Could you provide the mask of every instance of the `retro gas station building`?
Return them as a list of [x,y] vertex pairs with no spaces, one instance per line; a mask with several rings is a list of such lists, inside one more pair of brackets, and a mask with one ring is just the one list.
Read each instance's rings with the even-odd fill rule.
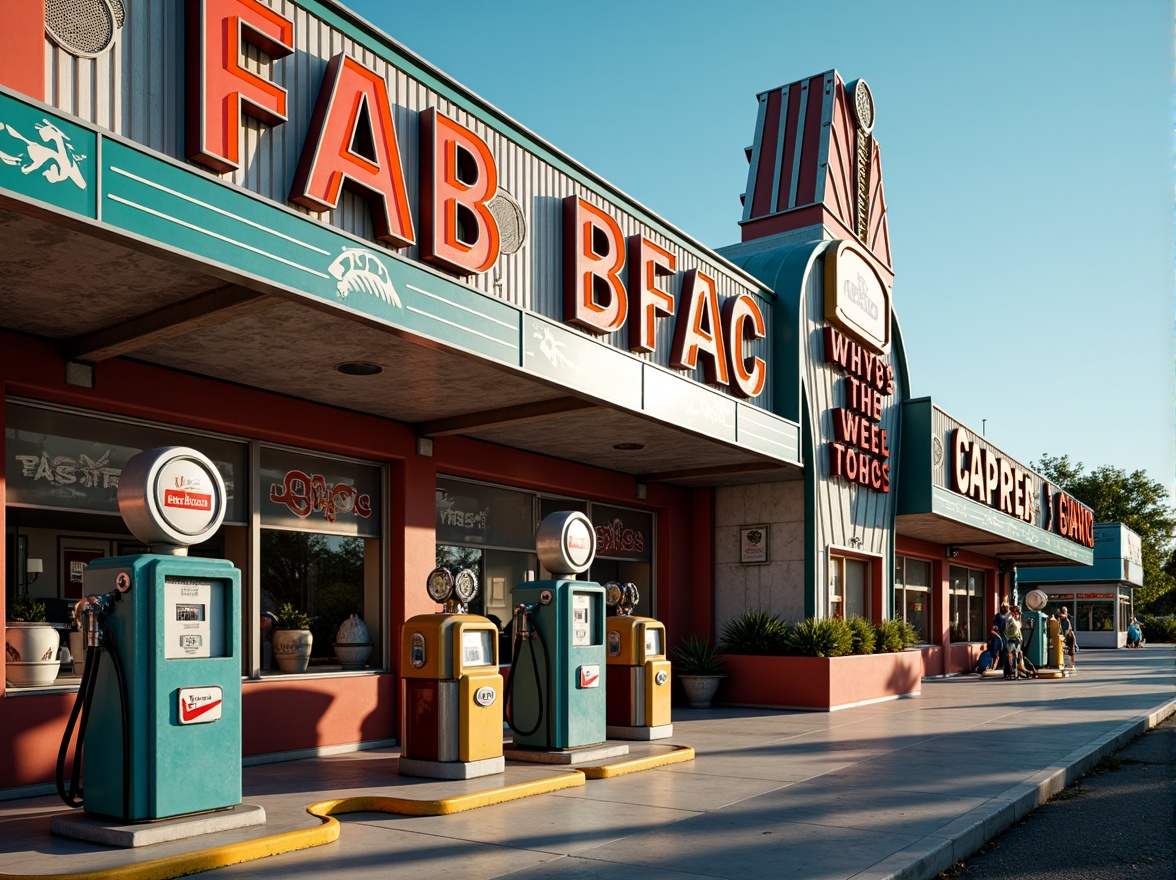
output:
[[[230,560],[242,573],[242,744],[247,759],[391,744],[401,736],[399,634],[407,618],[437,609],[423,583],[438,562],[471,567],[482,582],[475,612],[509,620],[513,585],[543,577],[535,552],[535,528],[549,512],[577,510],[591,518],[598,544],[589,580],[635,582],[642,613],[664,621],[671,644],[687,634],[714,636],[726,620],[751,607],[793,618],[850,614],[907,620],[922,634],[925,675],[970,669],[996,605],[1027,567],[1092,563],[1091,511],[924,398],[913,398],[893,301],[894,275],[873,98],[867,85],[829,71],[760,94],[737,244],[715,251],[663,220],[332,0],[97,1],[86,27],[64,27],[39,0],[19,0],[6,10],[0,78],[0,346],[4,603],[28,590],[64,621],[88,562],[143,551],[117,514],[118,474],[139,450],[188,445],[214,461],[229,494],[224,525],[197,553]],[[52,686],[0,691],[0,791],[35,791],[46,784],[78,682],[64,673]],[[305,675],[272,670],[262,616],[287,601],[316,616],[316,649]],[[334,633],[355,612],[375,647],[363,670],[343,669],[333,654]]]

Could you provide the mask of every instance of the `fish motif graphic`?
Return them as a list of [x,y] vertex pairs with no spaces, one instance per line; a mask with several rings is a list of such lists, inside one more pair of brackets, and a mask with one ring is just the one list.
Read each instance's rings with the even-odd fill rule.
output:
[[365,292],[380,298],[394,307],[401,308],[402,304],[395,289],[387,269],[378,255],[362,248],[343,247],[341,254],[335,258],[328,268],[328,273],[337,280],[336,291],[339,298],[344,299],[352,292]]
[[47,119],[34,125],[43,144],[24,136],[9,124],[0,123],[0,131],[24,143],[23,154],[10,154],[0,149],[0,162],[17,167],[26,175],[41,170],[43,176],[49,183],[54,184],[69,180],[81,189],[86,189],[87,184],[79,165],[87,156],[75,153],[68,136]]

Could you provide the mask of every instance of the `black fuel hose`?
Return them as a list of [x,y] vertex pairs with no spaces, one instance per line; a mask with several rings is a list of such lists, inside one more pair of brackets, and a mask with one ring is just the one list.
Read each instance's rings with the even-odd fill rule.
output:
[[129,712],[125,671],[118,649],[113,639],[107,639],[106,647],[110,654],[114,667],[115,677],[117,682],[122,734],[122,783],[123,819],[129,821],[131,817],[131,754]]
[[[101,655],[99,648],[88,646],[85,655],[85,665],[77,696],[70,714],[60,746],[56,766],[56,785],[59,796],[67,806],[74,808],[81,807],[83,803],[83,793],[80,781],[82,751]],[[77,738],[69,788],[65,784],[65,766],[70,743],[77,727]]]
[[[78,692],[61,741],[56,766],[55,782],[59,796],[67,806],[75,808],[84,806],[84,790],[81,777],[85,738],[104,649],[109,652],[117,685],[122,737],[122,819],[130,820],[131,786],[131,753],[129,714],[125,669],[115,643],[108,635],[101,646],[87,646],[86,661]],[[76,727],[77,735],[69,787],[65,786],[65,766],[70,743]]]
[[[510,676],[508,680],[504,698],[505,708],[504,715],[512,732],[520,736],[530,736],[537,731],[548,714],[545,710],[546,703],[534,648],[529,639],[523,639],[516,628]],[[528,642],[529,654],[535,678],[536,692],[539,697],[537,717],[533,726],[527,730],[522,730],[515,725],[511,699],[515,677],[518,673],[523,641]],[[550,682],[550,659],[544,642],[538,628],[533,628],[534,635],[543,649],[546,676]]]

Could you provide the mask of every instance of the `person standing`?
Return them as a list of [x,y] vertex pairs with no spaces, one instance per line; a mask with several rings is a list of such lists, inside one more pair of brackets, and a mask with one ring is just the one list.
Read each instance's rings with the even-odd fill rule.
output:
[[[1004,678],[1008,679],[1015,676],[1009,661],[1008,643],[1005,635],[1009,614],[1009,603],[1001,603],[999,612],[993,617],[991,632],[994,640],[999,639],[999,663],[1004,671]],[[994,665],[998,658],[994,657]]]
[[1004,634],[1008,647],[1007,652],[1010,659],[1010,670],[1013,675],[1005,677],[1017,678],[1021,669],[1021,655],[1022,635],[1020,613],[1019,607],[1013,606],[1008,615]]
[[1064,653],[1067,659],[1064,665],[1072,669],[1076,668],[1076,655],[1078,648],[1073,623],[1068,614],[1068,607],[1063,606],[1058,613],[1059,633],[1063,641]]

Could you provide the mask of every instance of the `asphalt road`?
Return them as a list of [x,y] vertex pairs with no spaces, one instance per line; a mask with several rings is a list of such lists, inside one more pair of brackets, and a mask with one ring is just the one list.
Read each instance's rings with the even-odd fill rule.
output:
[[1090,773],[995,838],[970,858],[938,876],[946,880],[1124,880],[1172,880],[1176,875],[1176,714],[1096,766]]

